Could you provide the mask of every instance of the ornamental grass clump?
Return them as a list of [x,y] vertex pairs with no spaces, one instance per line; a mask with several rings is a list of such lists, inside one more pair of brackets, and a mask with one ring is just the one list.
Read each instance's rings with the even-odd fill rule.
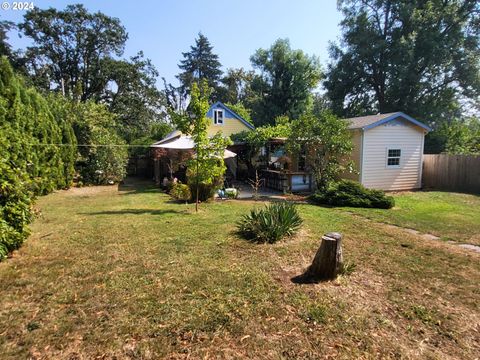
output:
[[238,231],[246,238],[253,241],[261,243],[274,243],[287,236],[293,235],[299,228],[303,222],[295,205],[287,202],[269,204],[261,209],[254,209],[248,214],[244,215],[237,225]]

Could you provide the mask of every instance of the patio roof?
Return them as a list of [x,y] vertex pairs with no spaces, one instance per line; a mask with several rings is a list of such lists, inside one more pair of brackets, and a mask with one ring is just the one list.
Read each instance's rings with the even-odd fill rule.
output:
[[152,145],[151,146],[151,147],[156,148],[179,149],[184,150],[193,149],[195,146],[195,144],[191,137],[182,135],[177,135],[179,136],[173,136],[169,138],[168,137],[168,136],[164,139]]
[[[185,136],[180,133],[176,135],[174,134],[171,136],[167,135],[167,137],[160,141],[150,146],[152,148],[161,148],[177,150],[193,150],[195,147],[195,143],[190,136]],[[224,153],[223,158],[226,159],[235,157],[237,154],[229,150],[225,150]]]

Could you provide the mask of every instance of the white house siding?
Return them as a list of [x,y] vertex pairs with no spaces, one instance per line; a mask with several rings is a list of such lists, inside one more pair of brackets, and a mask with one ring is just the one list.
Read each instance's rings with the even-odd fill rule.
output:
[[[421,187],[421,168],[422,164],[424,132],[421,128],[410,123],[402,119],[397,119],[365,131],[364,135],[363,150],[363,166],[361,180],[362,184],[369,188],[388,190],[407,190]],[[387,167],[387,149],[397,148],[401,149],[401,154],[400,167],[396,168]]]

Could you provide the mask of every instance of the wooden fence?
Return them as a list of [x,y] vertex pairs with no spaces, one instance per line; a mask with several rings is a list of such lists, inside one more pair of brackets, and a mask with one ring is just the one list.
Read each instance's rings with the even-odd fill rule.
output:
[[424,188],[463,192],[480,193],[480,156],[466,155],[453,155],[440,154],[436,155],[424,155],[423,168],[423,184]]

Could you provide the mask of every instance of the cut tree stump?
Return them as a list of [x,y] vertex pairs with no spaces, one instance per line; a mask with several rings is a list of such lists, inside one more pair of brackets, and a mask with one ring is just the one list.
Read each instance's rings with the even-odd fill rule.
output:
[[294,282],[316,282],[328,280],[334,280],[343,268],[342,243],[341,245],[342,235],[339,233],[331,232],[333,233],[328,233],[322,236],[322,241],[320,247],[317,251],[312,263],[306,271],[305,273],[293,279]]

